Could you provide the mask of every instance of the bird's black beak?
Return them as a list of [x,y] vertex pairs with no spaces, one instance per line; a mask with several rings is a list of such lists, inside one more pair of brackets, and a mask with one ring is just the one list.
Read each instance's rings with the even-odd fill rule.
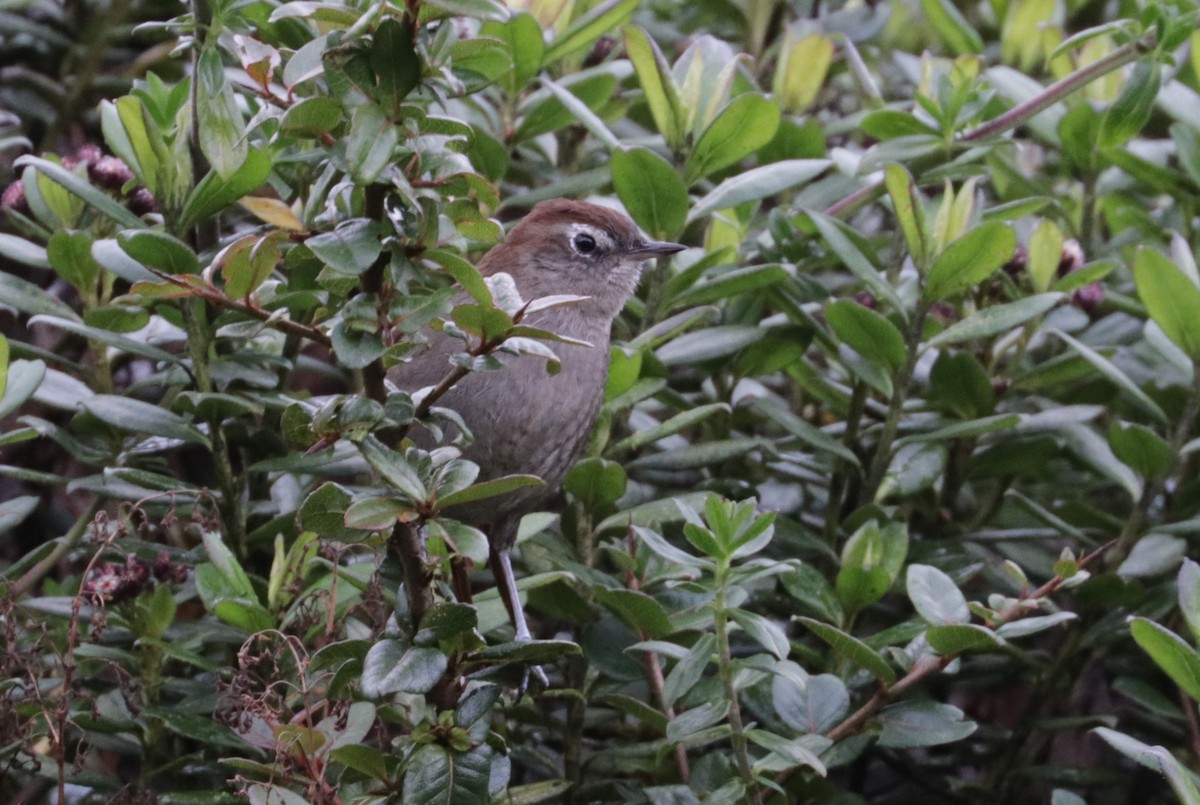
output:
[[629,257],[645,259],[673,254],[682,251],[688,247],[673,242],[659,241],[646,241],[639,246],[632,249],[627,253]]

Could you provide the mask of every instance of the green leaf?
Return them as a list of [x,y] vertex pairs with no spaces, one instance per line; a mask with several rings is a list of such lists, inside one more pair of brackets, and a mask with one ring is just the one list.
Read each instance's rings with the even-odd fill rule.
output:
[[1200,805],[1200,791],[1197,787],[1194,777],[1167,749],[1161,746],[1150,746],[1122,733],[1103,727],[1096,727],[1093,731],[1120,753],[1140,764],[1166,777],[1178,799],[1184,805]]
[[1184,558],[1177,581],[1179,607],[1192,633],[1194,640],[1200,641],[1200,565],[1190,559]]
[[906,585],[908,594],[919,614],[931,625],[966,624],[970,618],[970,613],[964,596],[951,579],[942,571],[929,565],[913,564],[908,567],[906,578]]
[[999,648],[1002,644],[993,631],[982,626],[970,624],[956,624],[952,625],[932,626],[924,634],[931,648],[942,656],[955,656],[972,651],[987,651]]
[[[374,74],[376,85],[373,95],[387,108],[398,110],[400,104],[419,83],[421,72],[421,65],[414,47],[413,26],[388,15],[379,25],[373,35],[368,57],[371,69]],[[350,150],[348,146],[348,158],[353,165],[354,160],[349,157]],[[358,120],[357,109],[353,119]],[[397,136],[393,130],[393,140]]]
[[1049,311],[1061,301],[1063,294],[1055,292],[1035,295],[1009,303],[990,306],[977,311],[934,336],[925,344],[929,347],[937,347],[990,338],[1003,334]]
[[351,494],[337,483],[325,482],[307,495],[300,507],[298,514],[301,527],[306,531],[311,531],[327,539],[357,539],[362,536],[345,525],[346,511],[351,502]]
[[1149,428],[1135,423],[1115,422],[1110,426],[1108,433],[1108,441],[1116,457],[1144,478],[1154,478],[1167,473],[1175,464],[1175,455],[1166,441]]
[[358,276],[372,265],[382,250],[375,223],[367,219],[352,219],[342,222],[334,231],[321,234],[307,239],[305,243],[322,262],[341,275]]
[[1062,249],[1063,241],[1062,232],[1054,221],[1048,219],[1041,222],[1030,238],[1028,257],[1028,272],[1035,288],[1039,293],[1048,290],[1056,276],[1062,257]]
[[[768,264],[749,266],[726,271],[684,290],[670,298],[670,307],[675,308],[683,308],[730,299],[739,295],[758,291],[784,283],[793,278],[787,268],[781,265]],[[772,328],[764,338],[769,339],[780,334],[779,330]]]
[[703,634],[692,646],[685,655],[676,662],[667,675],[663,688],[664,705],[671,708],[678,699],[692,689],[700,680],[708,667],[715,658],[716,648],[716,636],[712,634]]
[[197,108],[199,112],[199,142],[201,150],[217,174],[228,181],[247,159],[248,151],[244,122],[232,88],[227,81],[219,50],[213,45],[203,48],[196,69]]
[[197,222],[214,215],[228,207],[258,188],[265,182],[272,168],[272,159],[268,152],[255,148],[250,148],[243,163],[231,176],[224,178],[214,170],[206,174],[189,195],[180,214],[179,229],[185,231]]
[[545,482],[536,476],[515,474],[504,476],[479,483],[467,488],[442,497],[438,501],[439,507],[443,509],[507,494],[518,489],[534,486],[543,486]]
[[46,249],[32,242],[13,235],[0,233],[0,255],[6,258],[22,264],[37,268],[51,268],[53,261]]
[[777,673],[772,680],[772,704],[780,719],[797,733],[820,735],[826,733],[838,724],[849,711],[850,697],[844,681],[831,674],[809,675],[802,683],[791,675]]
[[94,294],[101,268],[92,256],[92,239],[87,233],[59,230],[52,235],[46,251],[50,263],[58,275],[84,294]]
[[[342,515],[342,524],[352,532],[359,531],[388,531],[398,522],[406,522],[415,519],[418,515],[412,503],[391,497],[373,496],[355,501],[347,506]],[[360,537],[349,537],[346,541],[353,541]]]
[[629,26],[624,30],[625,50],[633,65],[655,124],[669,149],[676,151],[683,145],[686,122],[686,115],[676,86],[665,58],[652,38],[641,27]]
[[1146,248],[1139,250],[1134,260],[1133,274],[1139,295],[1145,305],[1150,316],[1162,329],[1167,336],[1181,348],[1194,361],[1200,357],[1200,289],[1178,268],[1159,252]]
[[668,162],[647,148],[615,149],[610,158],[614,189],[634,221],[655,239],[672,240],[682,232],[687,217],[688,193],[681,177]]
[[8,307],[32,315],[43,315],[65,320],[79,321],[79,317],[69,305],[51,296],[43,289],[33,283],[6,272],[0,272],[0,307]]
[[700,137],[687,160],[686,177],[689,184],[733,165],[769,143],[780,125],[781,113],[776,102],[758,93],[748,93],[736,97],[720,112]]
[[465,805],[490,801],[489,786],[494,750],[485,743],[461,752],[438,744],[425,744],[418,747],[406,763],[403,784],[403,797],[398,801],[403,805]]
[[280,134],[289,137],[317,138],[334,130],[341,122],[343,114],[341,105],[332,99],[325,97],[313,97],[304,99],[288,108],[280,120]]
[[545,46],[541,28],[537,21],[530,13],[515,13],[504,25],[494,21],[485,24],[480,31],[481,36],[493,37],[505,43],[512,60],[512,70],[506,77],[504,84],[509,95],[515,95],[529,84],[542,65]]
[[896,215],[915,265],[924,273],[930,253],[924,203],[908,171],[901,165],[893,163],[885,167],[885,182]]
[[1006,224],[999,222],[986,222],[974,228],[950,244],[938,258],[931,269],[924,290],[924,298],[930,302],[943,300],[973,287],[986,279],[1012,257],[1016,244],[1015,232]]
[[561,34],[557,35],[546,49],[543,60],[543,65],[551,65],[590,46],[603,35],[629,22],[640,0],[606,0],[594,6],[570,24]]
[[764,397],[752,403],[755,410],[782,427],[792,436],[813,448],[833,455],[857,469],[861,469],[861,464],[856,454],[839,441],[830,436],[815,426],[797,416],[779,401]]
[[107,194],[97,189],[72,172],[51,161],[27,155],[19,158],[14,163],[14,168],[31,167],[81,199],[97,211],[125,228],[140,229],[147,226],[142,220]]
[[748,635],[780,661],[786,659],[790,650],[790,646],[787,636],[779,625],[764,616],[737,607],[729,611],[729,615]]
[[1100,123],[1097,145],[1101,148],[1114,148],[1122,146],[1143,129],[1148,121],[1161,86],[1160,69],[1157,60],[1150,58],[1139,61],[1134,67],[1120,94],[1108,109]]
[[605,146],[615,152],[620,148],[620,141],[609,129],[600,117],[585,103],[570,91],[548,77],[544,75],[541,80],[542,85],[554,96],[573,117],[576,123],[583,127]]
[[369,435],[359,443],[359,448],[367,462],[378,472],[382,479],[415,503],[423,502],[428,496],[428,491],[417,472],[401,454],[385,446],[377,437]]
[[1016,426],[1021,422],[1021,416],[1017,414],[998,414],[962,422],[957,422],[929,431],[911,434],[895,441],[898,448],[925,442],[947,442],[959,439],[971,438]]
[[833,163],[824,159],[794,159],[777,162],[751,169],[730,177],[700,199],[687,215],[687,223],[699,220],[712,213],[752,201],[756,201],[771,197],[809,181],[824,172]]
[[510,662],[535,664],[555,662],[564,658],[582,655],[582,649],[576,643],[566,640],[533,640],[529,641],[516,641],[489,646],[473,655],[473,658],[487,663]]
[[834,627],[808,617],[799,617],[796,619],[806,626],[838,653],[854,664],[868,671],[885,685],[892,685],[896,680],[895,672],[880,655],[860,640]]
[[[879,140],[885,140],[914,135],[927,136],[939,136],[938,130],[923,122],[909,112],[893,109],[878,109],[867,114],[860,122],[860,127],[863,132]],[[897,163],[890,163],[906,173],[905,169]],[[890,193],[894,180],[887,182]],[[888,179],[893,171],[888,170]],[[908,242],[911,248],[912,242]]]
[[164,232],[155,230],[142,229],[118,232],[117,241],[122,250],[132,258],[143,265],[172,275],[187,274],[196,274],[199,270],[199,262],[191,248],[181,241]]
[[843,299],[828,303],[825,307],[825,318],[838,338],[864,357],[880,364],[894,374],[898,373],[907,362],[907,348],[902,334],[893,324],[881,315],[854,301]]
[[82,403],[84,408],[99,419],[117,428],[135,433],[144,433],[172,439],[178,439],[191,444],[208,445],[208,439],[193,425],[182,417],[158,406],[128,397],[100,394],[92,397]]
[[944,443],[925,441],[900,445],[892,459],[876,493],[875,500],[879,502],[893,496],[900,498],[912,496],[930,487],[943,477],[947,461],[947,448]]
[[671,366],[702,362],[731,355],[758,341],[764,336],[765,332],[762,328],[743,325],[723,325],[694,331],[678,337],[659,348],[656,352],[657,357],[664,365]]
[[162,166],[148,129],[150,119],[142,99],[133,94],[116,99],[112,108],[114,113],[110,126],[105,132],[107,137],[111,132],[110,143],[117,154],[122,157],[126,164],[141,182],[152,193],[159,193],[162,189],[160,178]]
[[846,610],[854,614],[881,599],[897,578],[907,555],[908,545],[907,529],[900,523],[890,523],[881,528],[873,519],[861,527],[847,540],[843,547],[836,585],[838,597]]
[[580,501],[586,509],[591,510],[604,503],[614,503],[625,493],[627,480],[625,471],[620,464],[600,458],[590,457],[579,461],[567,475],[563,483],[564,489]]
[[1166,425],[1169,421],[1161,408],[1147,394],[1113,363],[1086,345],[1061,331],[1051,329],[1047,331],[1052,333],[1075,351],[1110,381],[1132,402],[1140,409],[1161,424]]
[[1200,655],[1177,635],[1164,627],[1144,617],[1135,617],[1130,619],[1130,631],[1136,642],[1175,683],[1182,690],[1195,701],[1200,701]]
[[[16,360],[7,366],[4,391],[0,396],[0,417],[7,417],[34,396],[41,386],[46,374],[47,366],[41,361]],[[6,338],[5,342],[6,348],[8,343]]]
[[846,267],[877,297],[886,301],[890,309],[904,316],[905,306],[882,272],[877,268],[864,250],[866,246],[859,235],[842,222],[817,211],[810,210],[806,212],[821,236]]
[[932,406],[949,412],[965,420],[969,420],[990,415],[995,408],[996,396],[986,371],[969,352],[942,351],[930,372],[930,389],[927,400]]
[[973,721],[965,720],[963,712],[957,707],[928,700],[916,700],[902,702],[886,707],[878,714],[877,719],[883,728],[879,736],[879,745],[891,748],[913,748],[940,745],[964,739],[974,733],[977,727]]
[[[171,364],[178,363],[182,357],[154,346],[101,329],[88,326],[80,322],[46,315],[40,315],[30,319],[31,323],[45,323],[62,330],[80,335],[91,340],[108,345],[124,352]],[[0,282],[0,288],[4,283]]]
[[655,599],[640,591],[620,589],[611,590],[599,589],[595,592],[597,602],[611,611],[646,638],[661,638],[675,631],[662,605]]
[[348,169],[357,182],[367,184],[378,178],[391,162],[393,152],[399,141],[398,129],[376,104],[367,103],[358,107],[352,115],[349,134],[346,140],[346,160]]
[[361,683],[363,695],[373,699],[399,692],[422,694],[429,692],[441,677],[448,665],[448,658],[439,649],[410,646],[398,639],[385,639],[376,643],[370,648],[364,661]]
[[920,0],[920,5],[924,15],[938,36],[955,55],[983,53],[983,41],[980,35],[962,15],[950,0]]
[[[688,409],[653,427],[635,433],[608,448],[606,452],[616,456],[622,452],[635,450],[690,428],[718,413],[730,413],[731,409],[726,403],[713,403]],[[621,495],[624,491],[624,485],[621,486]],[[567,484],[571,483],[569,474]]]

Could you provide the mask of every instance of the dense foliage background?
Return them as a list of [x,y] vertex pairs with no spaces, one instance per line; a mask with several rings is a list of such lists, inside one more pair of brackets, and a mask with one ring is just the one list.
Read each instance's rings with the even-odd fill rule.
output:
[[[0,264],[0,798],[7,802],[518,802],[1200,802],[1200,566],[1185,558],[1200,531],[1200,275],[1194,255],[1200,184],[1200,43],[1193,0],[890,0],[886,2],[555,0],[302,1],[14,0],[0,6],[0,145],[5,179]],[[526,517],[517,554],[537,641],[516,644],[489,574],[475,572],[473,601],[455,600],[450,561],[486,562],[485,537],[442,510],[509,491],[523,479],[481,484],[453,448],[417,451],[405,435],[454,421],[454,412],[396,391],[384,377],[435,326],[464,339],[448,380],[526,352],[557,365],[552,335],[521,327],[522,302],[471,265],[535,201],[562,196],[618,200],[648,235],[690,246],[653,266],[618,324],[603,415],[555,510]]]

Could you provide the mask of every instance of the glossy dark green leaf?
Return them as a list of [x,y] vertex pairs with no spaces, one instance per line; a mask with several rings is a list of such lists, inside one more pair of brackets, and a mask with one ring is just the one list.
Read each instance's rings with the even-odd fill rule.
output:
[[323,97],[312,97],[303,100],[288,108],[280,120],[280,134],[293,137],[317,138],[332,131],[341,123],[343,114],[341,106],[331,98]]
[[140,230],[125,231],[118,233],[117,242],[125,253],[144,266],[172,275],[185,274],[196,274],[199,270],[199,262],[191,248],[178,239],[164,232],[144,229]]
[[894,374],[907,363],[907,348],[902,334],[892,323],[878,313],[854,301],[842,299],[831,302],[825,306],[826,320],[838,338],[864,357],[877,362]]
[[536,476],[527,475],[509,475],[482,482],[440,498],[438,502],[440,507],[446,508],[487,499],[507,494],[518,489],[544,485],[544,481]]
[[366,219],[352,219],[341,224],[334,231],[321,234],[307,239],[305,243],[325,264],[338,273],[353,276],[357,276],[371,266],[382,250],[375,223]]
[[411,646],[398,639],[384,639],[374,644],[365,657],[361,682],[363,694],[373,699],[399,692],[422,694],[431,690],[445,671],[448,663],[446,655],[436,648],[423,648]]
[[349,133],[346,142],[346,160],[348,168],[356,180],[362,183],[369,183],[378,178],[389,164],[400,137],[395,126],[376,104],[364,104],[356,109],[352,115]]
[[645,637],[656,638],[665,636],[675,631],[662,604],[643,592],[631,590],[609,590],[601,589],[596,591],[596,600]]
[[[414,48],[413,27],[390,15],[377,27],[373,35],[369,55],[370,66],[376,77],[376,97],[385,109],[397,109],[399,105],[418,83],[421,75],[421,64]],[[357,111],[353,117],[357,122],[358,116]]]
[[796,618],[811,630],[837,653],[856,665],[868,671],[885,685],[892,685],[896,679],[895,672],[880,655],[860,640],[834,627],[806,617]]
[[912,700],[898,703],[882,709],[877,718],[883,729],[879,737],[879,745],[895,748],[912,748],[941,745],[961,740],[973,734],[977,727],[975,722],[965,719],[962,711],[954,706],[928,700]]
[[1149,428],[1135,423],[1115,422],[1109,427],[1108,440],[1116,457],[1144,478],[1153,478],[1168,473],[1175,463],[1175,455],[1166,441]]
[[919,614],[932,625],[963,624],[969,622],[970,616],[965,597],[947,574],[931,565],[914,564],[907,567],[906,586],[908,594]]

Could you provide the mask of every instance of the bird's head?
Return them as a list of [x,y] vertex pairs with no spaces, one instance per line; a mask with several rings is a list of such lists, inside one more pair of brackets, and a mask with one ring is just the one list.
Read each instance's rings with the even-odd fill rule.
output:
[[592,297],[597,311],[613,318],[636,288],[642,264],[646,259],[675,253],[686,248],[679,244],[647,239],[627,216],[602,206],[574,200],[559,199],[540,203],[514,227],[504,242],[491,250],[479,265],[483,274],[506,272],[512,276],[525,300],[562,293]]

